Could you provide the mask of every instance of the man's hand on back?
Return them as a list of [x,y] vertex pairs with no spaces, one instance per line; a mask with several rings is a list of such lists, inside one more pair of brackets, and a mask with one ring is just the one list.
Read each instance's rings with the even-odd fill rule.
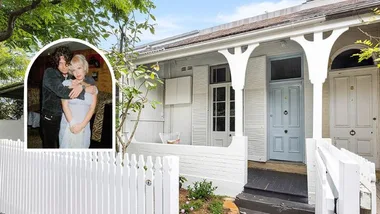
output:
[[83,89],[82,85],[79,84],[79,85],[74,86],[69,95],[70,98],[73,99],[77,98],[82,91]]

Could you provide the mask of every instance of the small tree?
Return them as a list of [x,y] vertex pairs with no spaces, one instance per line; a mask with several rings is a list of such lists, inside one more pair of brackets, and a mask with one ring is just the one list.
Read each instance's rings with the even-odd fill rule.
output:
[[[352,55],[355,56],[359,56],[358,61],[360,62],[369,58],[374,57],[375,59],[375,64],[377,61],[377,67],[380,68],[380,37],[372,35],[367,32],[366,32],[360,28],[358,28],[361,32],[367,36],[367,39],[363,40],[359,40],[354,43],[359,44],[361,44],[366,46],[366,48],[361,49],[360,53]],[[380,10],[376,7],[373,11],[375,15],[380,16]],[[374,21],[372,20],[368,22],[365,24],[369,24],[373,22]]]
[[[116,121],[116,133],[117,151],[121,150],[124,155],[134,136],[138,125],[143,108],[149,104],[155,109],[158,102],[154,100],[149,100],[148,97],[149,92],[156,89],[157,85],[163,83],[160,79],[157,73],[159,69],[158,63],[150,66],[142,65],[135,65],[134,61],[137,59],[138,54],[135,50],[135,44],[140,41],[139,35],[148,30],[154,34],[154,25],[149,24],[150,19],[155,20],[155,18],[149,11],[155,7],[152,1],[147,0],[144,5],[140,5],[140,13],[145,14],[147,18],[142,22],[138,22],[134,12],[128,15],[119,11],[115,8],[112,10],[113,18],[117,22],[118,28],[113,31],[114,35],[117,36],[119,43],[114,46],[108,56],[113,67],[117,81],[117,86],[121,93],[121,102],[117,102],[117,113],[118,117]],[[124,136],[122,128],[128,118],[133,116],[137,116],[130,131],[130,136]]]

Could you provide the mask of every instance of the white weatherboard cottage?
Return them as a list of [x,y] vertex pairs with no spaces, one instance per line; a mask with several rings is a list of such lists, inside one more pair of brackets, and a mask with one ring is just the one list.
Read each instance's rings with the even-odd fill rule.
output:
[[[372,9],[380,6],[380,2],[373,0],[351,0],[343,1],[313,0],[294,7],[246,19],[204,30],[191,32],[139,47],[140,56],[137,64],[160,63],[160,76],[165,80],[165,84],[149,96],[164,103],[156,109],[145,109],[135,137],[136,141],[129,148],[131,153],[159,156],[170,154],[180,156],[180,174],[185,175],[191,182],[205,178],[214,182],[218,187],[218,192],[233,196],[241,192],[247,180],[247,160],[261,162],[272,160],[307,163],[305,138],[331,138],[334,145],[345,148],[372,161],[380,168],[379,155],[380,129],[378,125],[380,84],[378,67],[372,58],[359,64],[351,55],[358,52],[363,46],[353,44],[358,40],[367,38],[357,27],[375,36],[380,36],[380,24],[377,16],[373,24],[367,25],[362,22],[373,18]],[[180,132],[180,145],[162,144],[158,134],[163,132]],[[308,178],[309,192],[309,203],[313,203],[314,193],[312,180]],[[312,166],[308,167],[308,176],[312,175]]]

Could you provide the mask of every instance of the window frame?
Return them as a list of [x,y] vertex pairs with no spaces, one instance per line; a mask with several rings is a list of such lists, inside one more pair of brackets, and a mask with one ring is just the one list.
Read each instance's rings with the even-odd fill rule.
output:
[[[227,64],[223,64],[219,65],[210,66],[209,73],[209,83],[210,85],[224,83],[228,83],[232,82],[232,78],[230,68],[228,62]],[[212,77],[213,71],[215,69],[219,69],[221,68],[225,68],[226,70],[226,81],[220,82],[214,82],[214,83],[212,82],[213,78],[212,79],[213,75]]]
[[[276,82],[292,81],[297,80],[303,80],[304,78],[304,55],[301,53],[296,53],[298,54],[279,55],[281,56],[268,57],[267,64],[267,77],[269,81],[268,81],[269,83]],[[287,59],[291,59],[292,58],[300,58],[301,62],[301,77],[293,78],[282,79],[276,80],[272,80],[272,72],[271,67],[272,69],[271,62],[274,61]]]
[[[352,47],[354,48],[351,48],[343,50],[338,54],[331,60],[331,64],[329,66],[329,70],[339,70],[350,69],[361,68],[372,67],[376,66],[376,62],[375,62],[373,57],[371,57],[368,59],[366,60],[372,60],[371,62],[374,64],[364,65],[359,65],[360,64],[357,60],[359,59],[357,58],[355,58],[357,63],[356,66],[342,67],[337,68],[333,68],[333,63],[336,62],[337,58],[341,56],[343,54],[349,51],[357,50],[358,52],[359,53],[360,53],[360,49],[356,47]],[[358,64],[359,66],[357,66]]]

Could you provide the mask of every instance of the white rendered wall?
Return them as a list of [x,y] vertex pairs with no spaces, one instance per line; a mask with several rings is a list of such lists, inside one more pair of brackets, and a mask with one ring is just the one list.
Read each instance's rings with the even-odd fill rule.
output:
[[23,117],[19,120],[0,120],[0,139],[18,140],[19,138],[22,142],[24,139],[24,121]]
[[128,153],[155,157],[160,156],[172,155],[179,156],[180,164],[179,168],[180,174],[186,177],[189,181],[183,186],[191,185],[196,181],[201,181],[205,179],[213,182],[213,185],[218,187],[215,193],[221,195],[225,195],[234,197],[238,194],[242,192],[247,179],[247,163],[246,159],[247,149],[247,137],[234,137],[230,147],[217,147],[205,146],[183,145],[157,144],[138,142],[132,142],[128,148]]

